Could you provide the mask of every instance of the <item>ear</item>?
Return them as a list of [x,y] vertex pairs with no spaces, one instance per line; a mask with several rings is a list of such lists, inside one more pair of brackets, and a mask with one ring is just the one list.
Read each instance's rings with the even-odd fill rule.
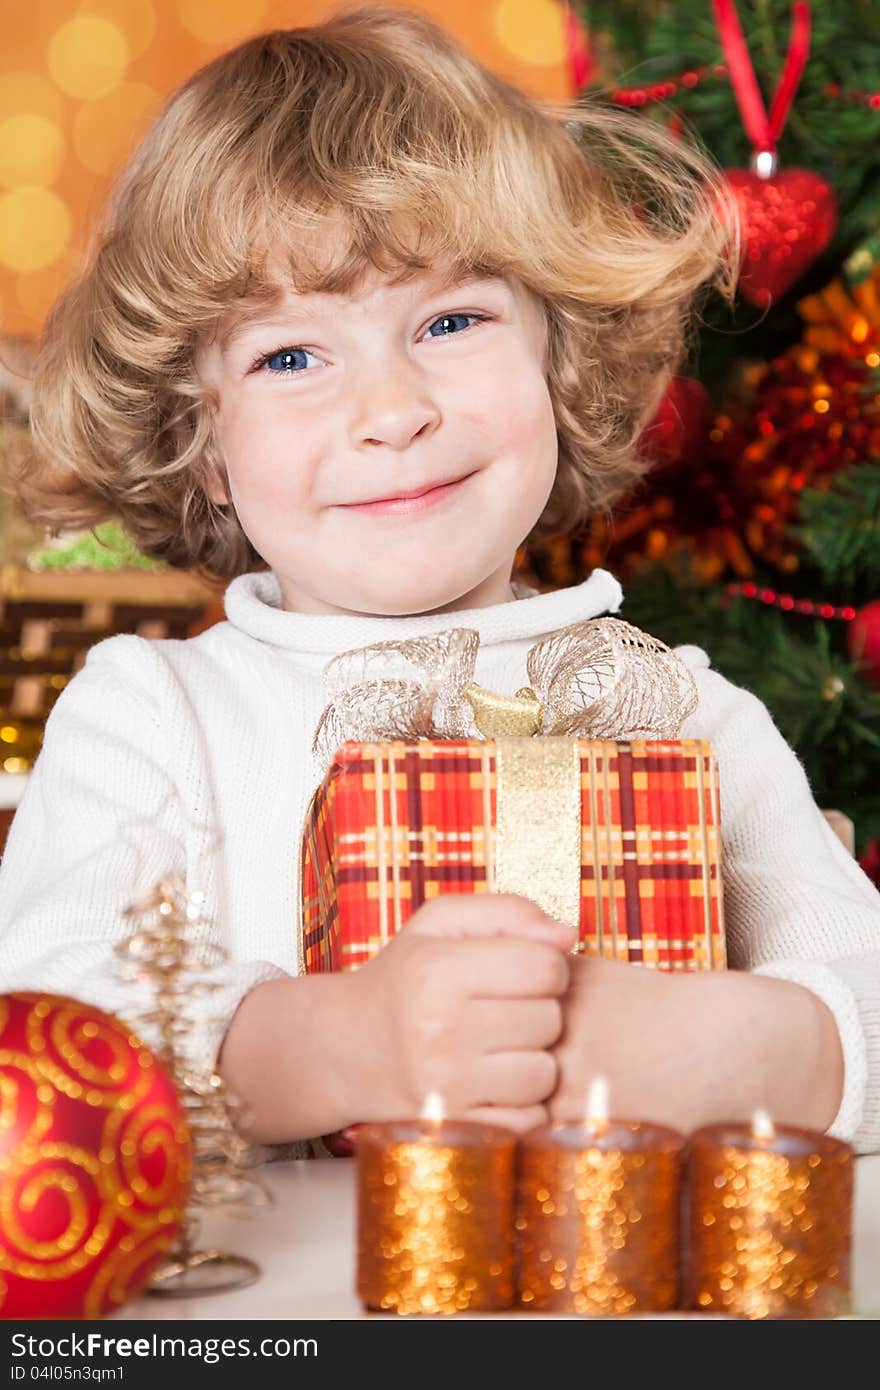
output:
[[220,443],[217,437],[215,416],[219,406],[219,396],[216,387],[208,386],[206,395],[199,408],[199,413],[206,411],[209,424],[200,454],[193,465],[194,476],[208,500],[216,506],[226,506],[231,504],[231,498],[228,491],[227,474]]
[[214,504],[220,506],[229,505],[231,501],[225,467],[216,450],[215,441],[210,439],[194,467],[195,475],[206,497]]
[[211,470],[203,480],[203,490],[210,501],[216,505],[222,506],[229,505],[231,501],[225,482]]

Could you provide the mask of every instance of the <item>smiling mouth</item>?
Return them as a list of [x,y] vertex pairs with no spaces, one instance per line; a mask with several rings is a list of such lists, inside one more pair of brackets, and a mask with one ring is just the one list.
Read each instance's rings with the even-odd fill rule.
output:
[[346,505],[345,510],[376,514],[380,513],[395,514],[412,512],[424,510],[439,503],[455,493],[474,474],[469,474],[451,482],[434,487],[414,495],[393,497],[366,503]]

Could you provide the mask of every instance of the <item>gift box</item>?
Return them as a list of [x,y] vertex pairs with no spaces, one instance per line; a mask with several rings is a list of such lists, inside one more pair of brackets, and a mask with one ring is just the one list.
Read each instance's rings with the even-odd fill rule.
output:
[[343,742],[308,806],[301,847],[300,972],[352,970],[369,961],[403,926],[419,905],[441,893],[520,892],[558,919],[579,925],[578,951],[668,971],[711,970],[725,968],[718,779],[712,748],[704,741],[502,737]]

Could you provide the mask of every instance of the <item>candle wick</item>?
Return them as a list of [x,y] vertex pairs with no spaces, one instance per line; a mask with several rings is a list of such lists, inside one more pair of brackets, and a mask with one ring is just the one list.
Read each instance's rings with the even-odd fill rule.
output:
[[775,1139],[776,1133],[774,1125],[767,1109],[760,1108],[753,1111],[752,1122],[752,1139],[759,1143],[769,1143]]
[[436,1130],[442,1122],[445,1115],[445,1108],[443,1100],[438,1092],[432,1091],[426,1096],[420,1118],[425,1122],[431,1123]]
[[603,1077],[597,1077],[591,1082],[586,1099],[585,1112],[585,1123],[587,1128],[598,1137],[607,1130],[609,1123],[609,1090],[607,1080]]

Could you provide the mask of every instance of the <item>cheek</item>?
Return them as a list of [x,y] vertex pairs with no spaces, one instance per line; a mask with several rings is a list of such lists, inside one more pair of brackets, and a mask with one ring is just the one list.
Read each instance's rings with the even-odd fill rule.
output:
[[242,422],[226,432],[224,439],[224,452],[233,502],[239,512],[260,513],[283,505],[289,509],[306,506],[310,497],[314,468],[310,463],[313,454],[306,431],[293,432],[288,424],[273,427],[270,420],[262,419],[258,426]]
[[[554,428],[552,405],[540,362],[529,352],[523,350],[517,354],[485,363],[480,371],[474,403],[484,427],[489,427],[511,440],[525,432],[531,437],[540,436],[549,428]],[[474,382],[472,377],[462,384],[463,392],[474,393]]]
[[547,469],[555,470],[558,453],[558,440],[552,402],[545,380],[537,370],[518,378],[515,383],[508,381],[502,395],[497,399],[495,417],[500,438],[509,456],[529,462],[539,476]]

